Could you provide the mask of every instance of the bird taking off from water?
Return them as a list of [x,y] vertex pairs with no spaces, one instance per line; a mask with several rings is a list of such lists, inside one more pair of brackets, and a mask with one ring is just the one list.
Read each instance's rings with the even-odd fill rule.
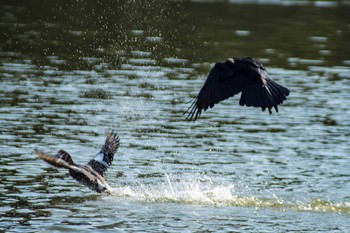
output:
[[188,113],[187,120],[190,121],[194,121],[201,115],[202,111],[205,111],[221,101],[229,98],[241,92],[242,92],[239,104],[242,106],[247,105],[245,106],[261,107],[262,110],[268,109],[270,115],[272,107],[278,112],[278,105],[282,104],[290,92],[287,88],[276,83],[267,76],[265,67],[261,63],[254,59],[247,57],[243,58],[231,58],[222,63],[220,62],[215,64],[211,70],[202,88],[199,93],[185,113]]
[[100,152],[95,155],[93,159],[88,162],[87,164],[83,165],[76,164],[72,159],[71,155],[64,150],[60,150],[55,156],[51,156],[41,151],[37,150],[34,151],[38,156],[41,159],[54,166],[58,167],[62,167],[68,169],[71,176],[80,183],[95,191],[99,193],[106,191],[107,192],[112,193],[112,191],[104,177],[104,173],[112,163],[114,155],[119,147],[119,138],[117,134],[113,132],[108,133],[106,138],[105,143]]

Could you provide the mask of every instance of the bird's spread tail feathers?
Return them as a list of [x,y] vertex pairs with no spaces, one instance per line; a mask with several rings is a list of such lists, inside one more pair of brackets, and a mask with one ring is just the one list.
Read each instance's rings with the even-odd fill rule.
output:
[[282,104],[286,99],[290,91],[286,88],[278,84],[272,80],[267,78],[265,84],[261,86],[259,85],[251,85],[244,89],[241,96],[239,104],[242,106],[245,105],[247,106],[260,107],[264,112],[267,108],[271,115],[273,107],[278,113],[278,105]]

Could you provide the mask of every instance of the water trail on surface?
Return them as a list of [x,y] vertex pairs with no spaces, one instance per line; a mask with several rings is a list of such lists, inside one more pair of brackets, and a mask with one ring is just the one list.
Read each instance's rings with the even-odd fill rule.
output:
[[317,199],[311,200],[307,202],[301,202],[284,200],[273,195],[269,197],[241,196],[235,195],[235,189],[234,185],[220,184],[216,184],[213,182],[204,182],[198,179],[172,181],[168,174],[165,174],[165,182],[155,185],[152,184],[148,185],[139,184],[135,185],[116,188],[113,189],[114,192],[111,198],[123,198],[150,203],[172,203],[214,206],[234,206],[241,207],[270,208],[277,209],[280,211],[285,211],[289,210],[311,212],[332,212],[350,214],[350,202],[342,203],[332,203],[328,201]]

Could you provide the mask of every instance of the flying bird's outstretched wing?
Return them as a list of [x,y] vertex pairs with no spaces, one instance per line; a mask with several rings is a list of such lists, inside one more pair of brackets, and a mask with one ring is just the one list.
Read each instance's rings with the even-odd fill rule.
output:
[[61,167],[69,169],[72,169],[76,171],[81,171],[81,169],[74,165],[73,161],[69,153],[63,150],[60,150],[57,154],[56,156],[51,156],[43,152],[36,149],[34,151],[38,156],[39,158],[52,165],[56,167]]
[[102,176],[104,176],[104,173],[107,169],[112,163],[115,154],[119,146],[120,141],[119,137],[116,133],[112,132],[111,133],[107,133],[107,137],[106,138],[105,143],[100,152],[95,155],[93,159],[89,161],[87,165],[90,165],[93,170],[94,170]]
[[242,91],[247,84],[247,80],[241,72],[244,67],[239,64],[235,64],[233,60],[228,60],[223,63],[216,63],[210,72],[205,83],[191,105],[186,112],[188,115],[186,119],[189,121],[193,120],[194,121],[200,116],[203,110],[206,111],[209,107],[211,108],[217,103],[221,101],[229,98],[233,96]]
[[289,90],[286,88],[276,83],[267,77],[265,69],[261,63],[249,57],[230,59],[222,63],[216,63],[210,72],[204,85],[201,89],[199,93],[185,113],[188,113],[187,120],[189,121],[193,120],[194,121],[201,115],[202,111],[205,111],[221,101],[229,98],[241,92],[240,105],[252,106],[257,107],[261,107],[263,111],[267,108],[270,113],[273,106],[278,112],[278,108],[277,106],[283,102],[289,94]]

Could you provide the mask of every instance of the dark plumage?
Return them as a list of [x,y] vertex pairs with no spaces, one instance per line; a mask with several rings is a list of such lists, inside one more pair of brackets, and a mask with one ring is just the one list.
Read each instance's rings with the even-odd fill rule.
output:
[[211,70],[205,83],[198,95],[185,113],[188,113],[187,120],[189,121],[193,120],[194,121],[200,116],[203,110],[205,111],[221,101],[229,98],[241,92],[242,92],[239,103],[241,106],[246,105],[246,106],[261,107],[263,111],[267,108],[270,114],[273,106],[278,113],[278,105],[282,104],[288,95],[290,91],[286,88],[278,84],[269,78],[266,73],[266,70],[262,64],[256,60],[248,57],[240,58],[229,59],[222,63],[216,63]]
[[35,150],[39,158],[54,166],[59,167],[67,168],[69,170],[69,174],[76,180],[81,183],[93,190],[100,193],[104,191],[111,192],[111,189],[106,181],[104,177],[104,173],[112,163],[114,155],[119,147],[119,138],[116,133],[110,132],[112,133],[107,133],[106,141],[100,152],[95,155],[94,158],[84,165],[75,164],[70,154],[63,150],[60,150],[55,156],[51,156],[39,150]]

